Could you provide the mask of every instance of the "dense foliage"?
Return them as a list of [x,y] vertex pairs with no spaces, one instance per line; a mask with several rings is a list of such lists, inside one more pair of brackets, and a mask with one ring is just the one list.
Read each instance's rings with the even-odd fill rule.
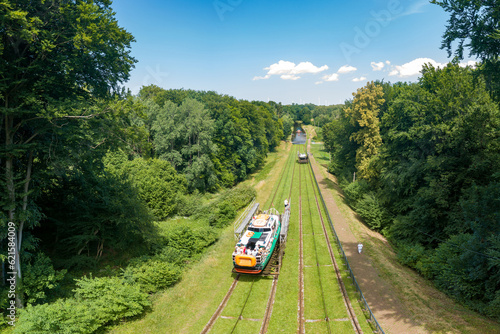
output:
[[[267,153],[275,149],[284,137],[284,126],[279,114],[280,106],[274,103],[240,101],[226,95],[220,95],[214,92],[208,92],[188,90],[165,90],[156,86],[148,86],[142,88],[139,94],[139,101],[143,106],[147,118],[137,121],[148,129],[153,146],[152,155],[170,162],[178,172],[186,176],[188,190],[213,191],[223,187],[230,187],[243,180],[264,163]],[[289,119],[284,121],[291,127]]]
[[[400,261],[418,270],[424,276],[433,280],[438,287],[476,310],[493,317],[500,318],[500,271],[498,238],[500,231],[500,114],[498,105],[491,98],[483,79],[471,67],[463,68],[454,62],[441,69],[425,66],[418,82],[409,84],[370,83],[356,93],[353,101],[346,104],[340,117],[323,128],[326,146],[331,152],[332,162],[330,168],[338,176],[351,204],[370,227],[383,232],[398,246]],[[370,163],[360,164],[359,154],[368,139],[372,143],[378,136],[376,148],[363,155]],[[364,141],[359,140],[358,133],[370,133],[362,136]],[[352,183],[354,171],[357,180]],[[369,97],[376,92],[378,98]]]
[[500,0],[479,1],[461,0],[449,0],[445,1],[433,0],[430,2],[440,6],[447,12],[451,14],[444,34],[441,48],[446,49],[449,55],[455,54],[458,59],[463,59],[465,49],[468,49],[470,56],[477,58],[482,62],[478,72],[482,75],[493,97],[500,102],[500,63],[498,58],[500,54]]
[[99,278],[85,277],[77,281],[74,298],[60,299],[53,303],[27,307],[25,311],[21,313],[19,324],[15,329],[15,333],[82,333],[92,333],[100,329],[105,325],[121,319],[141,314],[145,308],[151,304],[146,293],[140,291],[140,285],[133,285],[128,283],[123,279],[115,277],[111,278]]

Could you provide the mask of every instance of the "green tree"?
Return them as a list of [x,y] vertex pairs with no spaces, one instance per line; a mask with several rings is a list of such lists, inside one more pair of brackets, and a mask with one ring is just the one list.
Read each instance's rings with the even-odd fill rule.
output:
[[473,56],[479,58],[483,63],[480,67],[480,72],[486,79],[486,84],[489,90],[494,92],[497,100],[500,99],[500,63],[498,59],[500,52],[499,26],[500,22],[500,0],[481,1],[459,0],[443,1],[433,0],[430,2],[440,6],[447,12],[451,14],[444,34],[441,48],[447,50],[449,57],[453,52],[453,48],[455,48],[454,54],[460,59],[464,59],[464,50],[466,47],[469,51],[469,56]]
[[469,231],[460,217],[460,199],[473,184],[484,186],[493,180],[493,171],[500,169],[500,159],[498,143],[500,118],[498,108],[488,95],[483,81],[475,81],[473,71],[469,68],[461,68],[457,63],[448,65],[443,69],[436,69],[431,66],[425,66],[420,83],[405,87],[389,108],[383,119],[384,126],[391,128],[386,137],[386,165],[383,177],[385,192],[392,194],[391,201],[395,212],[401,215],[393,227],[394,237],[401,240],[418,241],[424,245],[435,246],[442,240],[453,234]]
[[330,154],[331,160],[329,167],[329,170],[337,176],[341,182],[349,182],[353,179],[353,174],[356,170],[356,152],[360,146],[358,143],[350,140],[351,136],[358,128],[358,126],[351,123],[350,118],[346,114],[345,110],[352,105],[352,101],[347,101],[345,107],[341,109],[339,117],[331,122],[323,126],[322,131],[325,147]]
[[201,102],[188,98],[182,102],[181,106],[176,106],[173,102],[167,101],[156,116],[152,126],[155,150],[159,157],[167,160],[177,169],[185,175],[190,189],[209,190],[215,190],[217,186],[217,178],[215,174],[215,169],[211,157],[216,153],[217,147],[212,141],[214,130],[214,123],[205,107]]
[[[71,120],[95,117],[94,111],[71,107],[69,102],[108,96],[111,91],[118,92],[118,85],[128,79],[130,71],[135,61],[130,55],[130,45],[134,40],[133,36],[118,25],[108,0],[99,0],[91,2],[65,0],[56,2],[42,1],[15,1],[3,0],[0,5],[0,20],[2,24],[0,31],[0,102],[1,122],[0,126],[2,173],[2,210],[5,220],[16,222],[17,230],[15,242],[18,253],[22,251],[22,236],[26,224],[31,225],[35,223],[30,212],[30,188],[34,163],[46,161],[44,154],[49,153],[51,132]],[[22,275],[19,255],[16,259],[17,282],[20,287]],[[22,307],[22,301],[17,299],[18,307]],[[96,114],[107,112],[102,110]]]
[[351,106],[347,107],[345,110],[346,115],[350,118],[352,125],[360,128],[351,135],[350,139],[360,145],[356,152],[356,166],[360,177],[369,180],[377,176],[378,173],[373,166],[373,163],[379,153],[379,149],[382,143],[382,139],[380,135],[380,130],[378,114],[381,106],[384,102],[383,95],[383,88],[371,81],[364,87],[357,90],[357,93],[353,93],[354,98]]
[[186,194],[186,180],[184,176],[177,173],[168,161],[157,159],[146,159],[138,157],[130,161],[123,152],[110,153],[105,157],[106,170],[120,179],[125,183],[130,182],[132,186],[136,191],[139,197],[151,210],[157,220],[163,220],[177,212],[177,208],[178,198]]

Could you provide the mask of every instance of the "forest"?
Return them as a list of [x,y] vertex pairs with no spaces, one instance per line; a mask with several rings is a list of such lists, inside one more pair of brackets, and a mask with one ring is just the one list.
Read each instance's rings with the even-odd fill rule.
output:
[[[443,46],[450,54],[455,53],[455,59],[443,68],[435,68],[429,64],[424,67],[418,82],[408,83],[370,82],[353,94],[353,99],[346,102],[338,118],[322,127],[325,146],[331,156],[330,171],[337,176],[350,204],[370,228],[382,232],[397,248],[399,260],[433,282],[440,289],[458,301],[481,313],[496,319],[500,318],[500,92],[498,85],[500,42],[496,28],[487,17],[498,17],[498,10],[489,5],[477,6],[471,2],[463,2],[457,7],[446,1],[433,1],[452,14],[443,39]],[[464,56],[464,46],[473,54],[481,60],[474,68],[461,66],[459,62]],[[464,17],[476,17],[476,21],[464,23]],[[487,30],[489,38],[484,38],[485,32],[476,27]],[[454,51],[455,41],[459,45]]]

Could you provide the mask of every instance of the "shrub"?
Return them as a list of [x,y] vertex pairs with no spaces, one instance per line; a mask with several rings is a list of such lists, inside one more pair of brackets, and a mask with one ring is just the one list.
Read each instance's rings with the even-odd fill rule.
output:
[[124,278],[131,283],[137,283],[140,287],[141,291],[148,293],[153,293],[166,288],[176,283],[181,278],[181,272],[180,268],[170,263],[151,259],[140,265],[127,267],[124,273]]
[[388,225],[390,219],[389,215],[387,211],[381,204],[378,199],[372,192],[366,194],[359,199],[356,204],[356,212],[361,216],[363,220],[371,229],[379,231]]
[[49,257],[42,253],[38,253],[33,263],[28,263],[23,270],[23,282],[22,289],[26,297],[26,302],[29,304],[33,304],[40,300],[46,300],[47,297],[46,292],[56,288],[64,277],[66,270],[59,271],[55,271],[52,265],[52,263]]
[[417,265],[425,255],[425,249],[422,245],[418,244],[410,245],[412,244],[401,243],[403,244],[398,244],[398,249],[397,256],[399,261],[404,265],[408,266],[412,268],[417,268]]
[[189,195],[179,195],[177,199],[177,215],[188,217],[194,215],[199,209],[199,204],[201,200],[201,196],[197,189],[193,194]]
[[232,204],[228,201],[224,201],[219,204],[217,208],[212,214],[209,219],[209,224],[217,228],[221,228],[227,226],[229,222],[231,222],[236,216],[236,210]]
[[367,182],[363,180],[358,180],[360,181],[353,182],[344,187],[343,188],[344,194],[345,194],[350,206],[354,209],[357,209],[357,205],[358,201],[360,201],[368,191],[369,187],[369,186]]
[[217,234],[214,230],[210,228],[200,229],[194,229],[188,226],[184,225],[180,225],[169,231],[166,237],[167,239],[168,246],[179,250],[183,250],[188,252],[190,257],[203,251],[203,249],[214,243],[218,239]]
[[34,306],[29,305],[20,315],[19,321],[14,333],[46,334],[59,333],[73,333],[77,334],[92,333],[113,321],[127,317],[131,317],[142,313],[145,307],[150,305],[147,294],[140,291],[138,286],[129,285],[122,279],[116,277],[90,278],[85,277],[77,281],[74,298],[60,299],[53,303]]

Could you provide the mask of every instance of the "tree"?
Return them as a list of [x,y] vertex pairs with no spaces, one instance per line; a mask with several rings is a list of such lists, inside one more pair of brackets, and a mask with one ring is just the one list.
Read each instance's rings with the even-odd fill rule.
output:
[[360,145],[356,152],[356,167],[361,177],[369,180],[376,176],[377,172],[373,168],[372,164],[379,151],[382,141],[380,134],[380,130],[378,114],[381,106],[384,102],[383,95],[383,88],[371,81],[364,87],[357,90],[357,93],[353,93],[354,99],[351,106],[345,109],[346,115],[351,119],[351,124],[359,127],[357,131],[351,135],[350,139]]
[[500,51],[499,27],[500,19],[500,0],[479,1],[461,0],[453,0],[443,1],[433,0],[430,2],[440,6],[446,11],[450,13],[450,17],[444,34],[441,48],[447,50],[449,56],[452,55],[454,45],[456,48],[454,54],[460,59],[464,59],[464,49],[469,48],[469,56],[474,56],[478,58],[483,62],[481,73],[485,76],[488,89],[493,92],[498,100],[500,97],[500,65],[498,58]]
[[173,102],[166,101],[163,107],[156,116],[152,126],[154,145],[156,152],[160,158],[168,160],[176,169],[185,174],[190,189],[207,190],[215,190],[217,185],[217,179],[215,175],[215,169],[210,156],[216,153],[217,147],[212,141],[214,130],[214,122],[209,115],[208,111],[202,103],[188,97],[180,106],[176,106]]
[[494,172],[500,168],[500,159],[498,143],[500,115],[497,106],[488,95],[483,81],[476,81],[472,68],[462,68],[456,63],[451,63],[441,70],[430,66],[425,66],[419,83],[402,88],[402,91],[392,103],[382,121],[385,127],[390,128],[385,139],[386,164],[383,175],[385,192],[393,194],[390,200],[393,210],[400,215],[393,229],[395,239],[417,241],[429,246],[434,246],[451,235],[470,231],[463,220],[456,217],[461,216],[460,201],[474,183],[478,186],[485,186],[494,180]]
[[[110,0],[98,0],[91,2],[63,0],[57,2],[20,0],[15,2],[3,0],[0,5],[0,20],[2,24],[0,31],[0,111],[1,115],[0,138],[3,149],[0,154],[3,190],[1,199],[3,220],[15,222],[17,227],[15,242],[17,251],[16,264],[18,287],[22,278],[19,254],[22,250],[23,232],[26,224],[32,225],[36,223],[32,208],[36,208],[31,199],[32,191],[30,187],[34,171],[34,164],[42,164],[50,152],[51,133],[60,129],[73,120],[93,118],[112,111],[83,107],[81,102],[109,96],[111,92],[118,92],[118,85],[128,79],[130,71],[135,61],[130,55],[130,45],[134,40],[133,36],[118,25],[111,8]],[[17,299],[18,307],[22,307],[22,301]],[[73,102],[80,102],[80,106],[74,107]]]

